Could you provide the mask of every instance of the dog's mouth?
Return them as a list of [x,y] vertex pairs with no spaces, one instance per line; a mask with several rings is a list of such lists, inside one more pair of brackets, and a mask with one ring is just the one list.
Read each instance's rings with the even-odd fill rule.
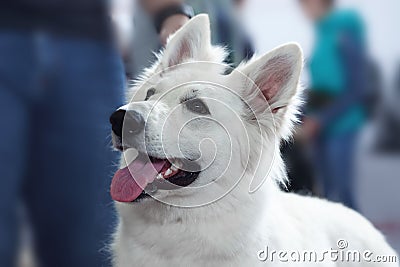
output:
[[159,190],[172,190],[188,186],[196,180],[199,174],[198,167],[194,162],[187,164],[187,160],[173,159],[173,160],[154,158],[140,153],[139,156],[126,167],[117,171],[112,179],[111,188],[111,196],[115,201],[124,202],[134,202],[147,197]]

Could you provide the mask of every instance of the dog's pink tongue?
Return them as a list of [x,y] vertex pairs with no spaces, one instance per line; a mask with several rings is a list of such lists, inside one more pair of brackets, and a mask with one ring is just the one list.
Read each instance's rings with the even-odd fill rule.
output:
[[167,161],[159,160],[154,162],[150,162],[150,160],[139,157],[126,167],[117,171],[114,176],[112,180],[111,187],[111,195],[114,200],[121,202],[131,202],[138,198],[146,186],[153,181],[164,165]]

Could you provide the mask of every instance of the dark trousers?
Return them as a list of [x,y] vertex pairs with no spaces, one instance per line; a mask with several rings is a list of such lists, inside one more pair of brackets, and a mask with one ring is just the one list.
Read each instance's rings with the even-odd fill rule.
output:
[[322,186],[323,192],[325,197],[330,200],[342,203],[350,208],[357,209],[355,201],[355,175],[354,171],[355,159],[355,154],[358,132],[356,131],[321,137],[315,142],[314,157],[315,168],[317,171],[317,176]]
[[41,266],[58,267],[66,266],[83,267],[108,266],[109,255],[103,251],[114,225],[115,217],[112,204],[108,191],[111,177],[117,166],[117,156],[111,149],[110,143],[108,117],[122,102],[122,96],[125,81],[123,67],[119,57],[112,45],[105,41],[64,37],[7,30],[0,30],[0,121],[1,125],[0,138],[0,267],[14,266],[18,244],[18,208],[23,206],[31,223],[36,254]]

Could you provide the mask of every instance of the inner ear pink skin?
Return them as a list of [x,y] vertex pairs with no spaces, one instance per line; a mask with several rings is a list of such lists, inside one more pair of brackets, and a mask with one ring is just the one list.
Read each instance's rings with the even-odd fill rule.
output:
[[257,76],[255,83],[260,89],[267,101],[272,100],[277,94],[287,83],[290,80],[292,72],[292,67],[290,64],[291,60],[286,56],[280,55],[282,56],[277,56],[267,61],[265,65],[261,67],[260,73]]
[[183,40],[179,45],[179,47],[175,55],[169,59],[168,66],[169,67],[175,66],[181,63],[186,59],[193,57],[192,50],[190,46],[190,41],[188,40]]

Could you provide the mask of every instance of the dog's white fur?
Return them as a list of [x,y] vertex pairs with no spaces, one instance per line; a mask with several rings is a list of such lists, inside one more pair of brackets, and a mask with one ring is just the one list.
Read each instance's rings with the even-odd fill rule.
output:
[[[269,250],[300,251],[310,250],[321,253],[335,247],[339,238],[348,241],[350,250],[370,250],[376,255],[396,255],[380,233],[361,215],[343,206],[320,199],[282,192],[276,184],[286,180],[284,165],[279,152],[280,140],[289,138],[300,102],[298,81],[302,66],[302,52],[295,43],[282,46],[263,56],[242,64],[230,74],[224,74],[227,67],[221,64],[226,55],[223,49],[210,44],[209,20],[205,14],[194,18],[170,39],[165,50],[151,69],[147,70],[141,79],[128,94],[129,103],[123,108],[139,110],[146,118],[146,144],[137,140],[129,140],[135,148],[154,156],[199,158],[200,165],[209,163],[211,158],[216,158],[199,176],[195,183],[204,184],[211,182],[207,187],[170,191],[161,191],[155,195],[160,201],[146,199],[140,203],[128,204],[116,203],[120,218],[112,248],[115,267],[150,266],[277,266],[309,266],[317,263],[302,262],[298,263],[283,263],[278,260],[261,262],[257,257],[257,252],[268,246]],[[194,116],[180,105],[179,97],[193,91],[205,99],[213,119],[225,127],[216,127],[212,122],[202,119],[194,120],[179,133],[179,143],[176,131]],[[327,260],[317,266],[398,266],[388,264],[334,262]],[[143,101],[145,92],[151,87],[155,87],[158,92],[147,101]],[[203,202],[212,202],[207,205],[191,208],[179,207],[199,204]],[[201,142],[204,138],[212,139],[211,146]],[[223,195],[218,201],[211,201]],[[161,202],[174,203],[169,205]]]

